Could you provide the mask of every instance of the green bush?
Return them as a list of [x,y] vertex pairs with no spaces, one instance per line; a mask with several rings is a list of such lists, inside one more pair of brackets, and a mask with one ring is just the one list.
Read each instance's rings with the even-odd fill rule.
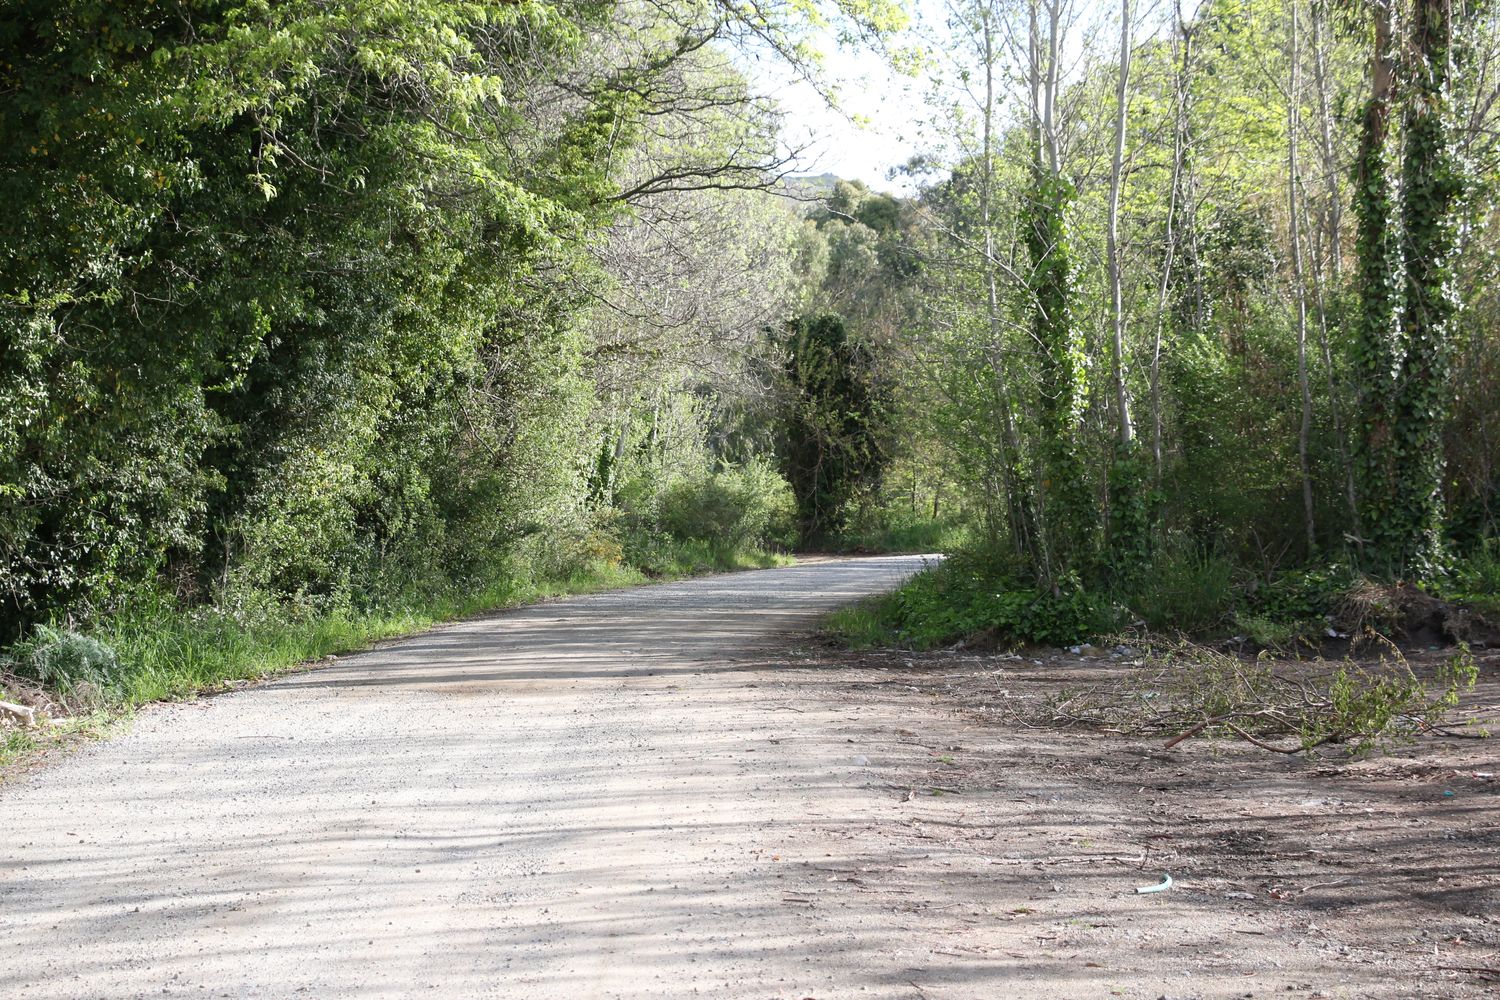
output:
[[1486,539],[1473,551],[1456,565],[1451,589],[1453,597],[1477,606],[1483,611],[1500,613],[1500,539]]
[[72,631],[41,625],[34,628],[30,636],[12,646],[7,657],[9,666],[17,675],[35,680],[47,686],[66,692],[76,690],[85,685],[103,689],[113,686],[119,678],[120,663],[114,649],[94,638]]
[[1223,624],[1234,600],[1233,567],[1229,560],[1219,553],[1180,538],[1171,539],[1157,547],[1148,566],[1134,576],[1128,593],[1121,595],[1122,601],[1153,629],[1168,629],[1197,634]]
[[902,587],[855,610],[831,618],[831,627],[848,641],[861,645],[889,644],[928,649],[961,640],[980,640],[1011,644],[1068,645],[1111,630],[1117,617],[1111,604],[1075,585],[1054,592],[1040,589],[1012,573],[1009,557],[986,551],[965,551],[907,581]]
[[735,548],[768,546],[788,548],[795,539],[794,503],[789,485],[767,462],[756,460],[741,466],[726,468],[701,477],[678,480],[666,488],[660,496],[658,517],[661,530],[678,542],[707,541]]
[[840,551],[878,553],[951,553],[962,549],[969,538],[968,525],[944,519],[936,519],[911,515],[908,511],[894,512],[879,510],[856,518],[833,546]]
[[1274,576],[1268,584],[1253,585],[1237,596],[1233,619],[1235,628],[1257,645],[1272,648],[1288,646],[1300,640],[1322,636],[1332,619],[1344,613],[1352,591],[1360,582],[1360,576],[1348,565],[1334,563],[1322,567],[1285,571]]

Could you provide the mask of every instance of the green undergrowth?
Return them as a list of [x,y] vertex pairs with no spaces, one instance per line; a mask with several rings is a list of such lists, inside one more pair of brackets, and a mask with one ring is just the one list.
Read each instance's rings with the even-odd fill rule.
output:
[[1484,613],[1500,616],[1500,539],[1488,539],[1474,550],[1470,556],[1457,564],[1448,589],[1448,596],[1465,602]]
[[928,649],[963,640],[982,639],[1000,644],[1021,643],[1066,644],[1110,628],[1109,608],[1080,588],[1048,592],[996,570],[981,556],[960,552],[940,565],[914,576],[899,589],[834,613],[828,621],[828,629],[855,648],[883,646]]
[[11,683],[0,683],[0,700],[18,699],[20,688],[43,692],[43,713],[66,721],[27,729],[11,727],[0,730],[0,765],[11,763],[58,739],[94,733],[140,705],[215,691],[232,682],[267,678],[330,655],[365,649],[379,641],[417,633],[442,622],[565,595],[582,594],[711,572],[761,568],[791,563],[788,556],[694,541],[665,545],[650,571],[606,557],[585,560],[561,572],[533,573],[508,567],[487,585],[363,608],[342,607],[309,612],[278,601],[250,599],[228,606],[184,608],[162,595],[147,595],[130,601],[86,632],[44,625],[0,655],[0,677]]
[[1456,640],[1481,617],[1492,630],[1500,607],[1500,555],[1489,545],[1456,564],[1445,586],[1430,590],[1369,580],[1347,563],[1253,574],[1212,550],[1171,542],[1158,546],[1151,559],[1125,581],[1087,587],[1077,583],[1044,590],[1016,569],[1008,555],[962,549],[941,565],[913,577],[895,591],[836,612],[827,622],[828,631],[853,648],[891,647],[929,649],[964,641],[1004,645],[1069,645],[1132,630],[1209,641],[1230,639],[1273,650],[1377,635],[1399,639],[1420,632]]
[[939,520],[897,520],[884,523],[854,526],[828,545],[831,550],[844,553],[915,554],[954,552],[963,549],[968,542],[969,530],[967,526]]
[[359,649],[381,640],[419,632],[441,622],[489,610],[511,607],[565,594],[584,593],[644,582],[644,576],[633,567],[596,561],[576,567],[564,575],[535,578],[525,575],[507,575],[470,594],[449,593],[418,601],[362,610],[344,609],[304,616],[273,605],[181,611],[168,605],[148,606],[111,620],[97,636],[116,650],[122,667],[108,700],[126,706],[186,696],[235,680],[267,676],[328,655]]
[[648,547],[634,545],[629,553],[629,562],[643,577],[651,579],[672,579],[714,572],[769,568],[791,564],[795,560],[789,555],[754,548],[730,546],[699,539],[680,541],[667,539]]

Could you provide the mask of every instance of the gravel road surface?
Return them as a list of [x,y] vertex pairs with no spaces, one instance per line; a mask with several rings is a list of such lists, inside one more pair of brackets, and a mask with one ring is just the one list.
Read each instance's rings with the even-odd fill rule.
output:
[[150,709],[121,737],[95,744],[0,787],[0,996],[11,998],[220,997],[779,997],[913,993],[872,957],[901,950],[900,927],[865,924],[865,915],[813,917],[786,870],[835,853],[842,823],[858,824],[871,802],[859,747],[798,725],[807,708],[788,700],[776,671],[822,612],[895,584],[922,563],[915,557],[835,560],[562,600],[450,626],[232,694]]

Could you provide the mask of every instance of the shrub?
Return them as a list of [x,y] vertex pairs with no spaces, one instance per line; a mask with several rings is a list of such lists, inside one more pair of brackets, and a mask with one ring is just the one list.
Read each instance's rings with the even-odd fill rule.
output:
[[1124,602],[1151,627],[1161,629],[1169,628],[1188,633],[1200,633],[1223,624],[1233,602],[1233,567],[1228,559],[1216,552],[1182,539],[1170,539],[1157,548],[1149,565],[1135,577],[1129,593],[1123,596]]
[[832,626],[850,641],[863,645],[876,645],[878,635],[891,643],[919,648],[930,648],[959,640],[980,639],[1002,643],[1069,644],[1109,631],[1114,622],[1114,609],[1106,602],[1074,585],[1052,593],[1013,575],[1009,556],[981,550],[961,552],[941,565],[913,577],[899,589],[851,614],[835,619]]
[[949,553],[959,551],[969,538],[969,527],[961,522],[945,519],[933,519],[903,511],[876,508],[860,511],[834,546],[842,551],[880,553]]
[[1276,576],[1269,585],[1258,589],[1251,595],[1249,603],[1252,610],[1281,621],[1290,622],[1322,621],[1337,610],[1351,589],[1360,581],[1351,567],[1336,563],[1324,567],[1284,572]]
[[789,484],[765,462],[757,460],[738,467],[727,468],[699,478],[681,479],[669,486],[660,497],[659,522],[662,530],[678,541],[703,540],[732,547],[787,546],[795,539],[794,505]]
[[1452,590],[1455,597],[1477,606],[1487,612],[1500,612],[1500,539],[1491,538],[1484,541],[1455,567]]
[[111,647],[95,639],[76,632],[40,625],[35,627],[30,636],[12,646],[7,657],[10,667],[16,674],[33,679],[44,685],[66,692],[88,685],[102,689],[112,686],[119,676],[120,664],[115,652]]

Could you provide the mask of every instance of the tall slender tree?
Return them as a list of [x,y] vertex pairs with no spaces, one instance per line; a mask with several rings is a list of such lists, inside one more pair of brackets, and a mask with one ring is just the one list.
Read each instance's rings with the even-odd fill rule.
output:
[[1391,118],[1396,97],[1395,0],[1369,0],[1371,32],[1370,89],[1361,124],[1356,198],[1359,309],[1354,357],[1360,394],[1359,432],[1356,439],[1361,523],[1355,527],[1359,547],[1366,560],[1390,561],[1403,545],[1398,507],[1400,454],[1397,441],[1398,391],[1405,355],[1400,319],[1402,299],[1402,253],[1399,237],[1399,219],[1391,159]]
[[1457,149],[1452,90],[1455,48],[1453,0],[1415,0],[1412,7],[1410,93],[1405,109],[1402,179],[1402,217],[1405,269],[1401,337],[1405,351],[1395,431],[1402,465],[1398,486],[1397,527],[1401,532],[1390,552],[1401,570],[1425,578],[1441,571],[1443,514],[1443,424],[1450,404],[1448,380],[1458,307],[1455,264],[1459,244],[1458,211],[1463,182]]
[[1078,570],[1092,559],[1097,520],[1081,454],[1080,430],[1087,397],[1087,346],[1075,315],[1074,262],[1068,215],[1075,196],[1074,186],[1062,170],[1059,128],[1060,66],[1067,0],[1034,0],[1030,6],[1029,73],[1032,84],[1032,161],[1025,230],[1031,265],[1030,294],[1033,339],[1038,352],[1040,449],[1039,492],[1045,514],[1043,574],[1054,586],[1066,572]]
[[1112,152],[1106,228],[1106,250],[1111,299],[1112,352],[1111,357],[1119,443],[1124,449],[1134,446],[1135,432],[1125,374],[1125,344],[1127,320],[1124,298],[1120,240],[1120,202],[1124,174],[1131,63],[1131,0],[1121,0],[1118,81],[1116,91],[1114,140]]
[[1289,0],[1289,54],[1290,76],[1287,106],[1288,162],[1287,202],[1289,213],[1289,233],[1297,343],[1297,373],[1302,405],[1298,438],[1298,455],[1303,497],[1305,534],[1308,551],[1313,551],[1317,544],[1314,495],[1309,458],[1310,437],[1312,428],[1312,401],[1307,360],[1307,302],[1301,234],[1299,201],[1300,153],[1302,59],[1298,0]]
[[984,79],[981,137],[980,215],[983,232],[982,263],[986,300],[985,304],[988,333],[988,351],[993,372],[996,404],[1002,424],[1004,452],[1001,459],[1001,476],[1006,495],[1007,528],[1013,545],[1018,553],[1037,557],[1033,544],[1034,531],[1026,515],[1030,506],[1025,495],[1024,479],[1019,473],[1022,451],[1012,405],[1012,389],[1008,375],[1004,343],[994,215],[996,140],[995,128],[998,15],[994,0],[982,0],[978,10],[978,31]]
[[1109,476],[1109,560],[1116,575],[1131,575],[1143,565],[1148,552],[1149,515],[1144,472],[1136,436],[1126,373],[1126,340],[1127,324],[1120,230],[1120,205],[1124,178],[1132,56],[1132,13],[1130,0],[1121,0],[1118,73],[1115,107],[1115,124],[1106,225],[1106,257],[1111,296],[1111,355],[1113,386],[1117,422],[1117,439]]

